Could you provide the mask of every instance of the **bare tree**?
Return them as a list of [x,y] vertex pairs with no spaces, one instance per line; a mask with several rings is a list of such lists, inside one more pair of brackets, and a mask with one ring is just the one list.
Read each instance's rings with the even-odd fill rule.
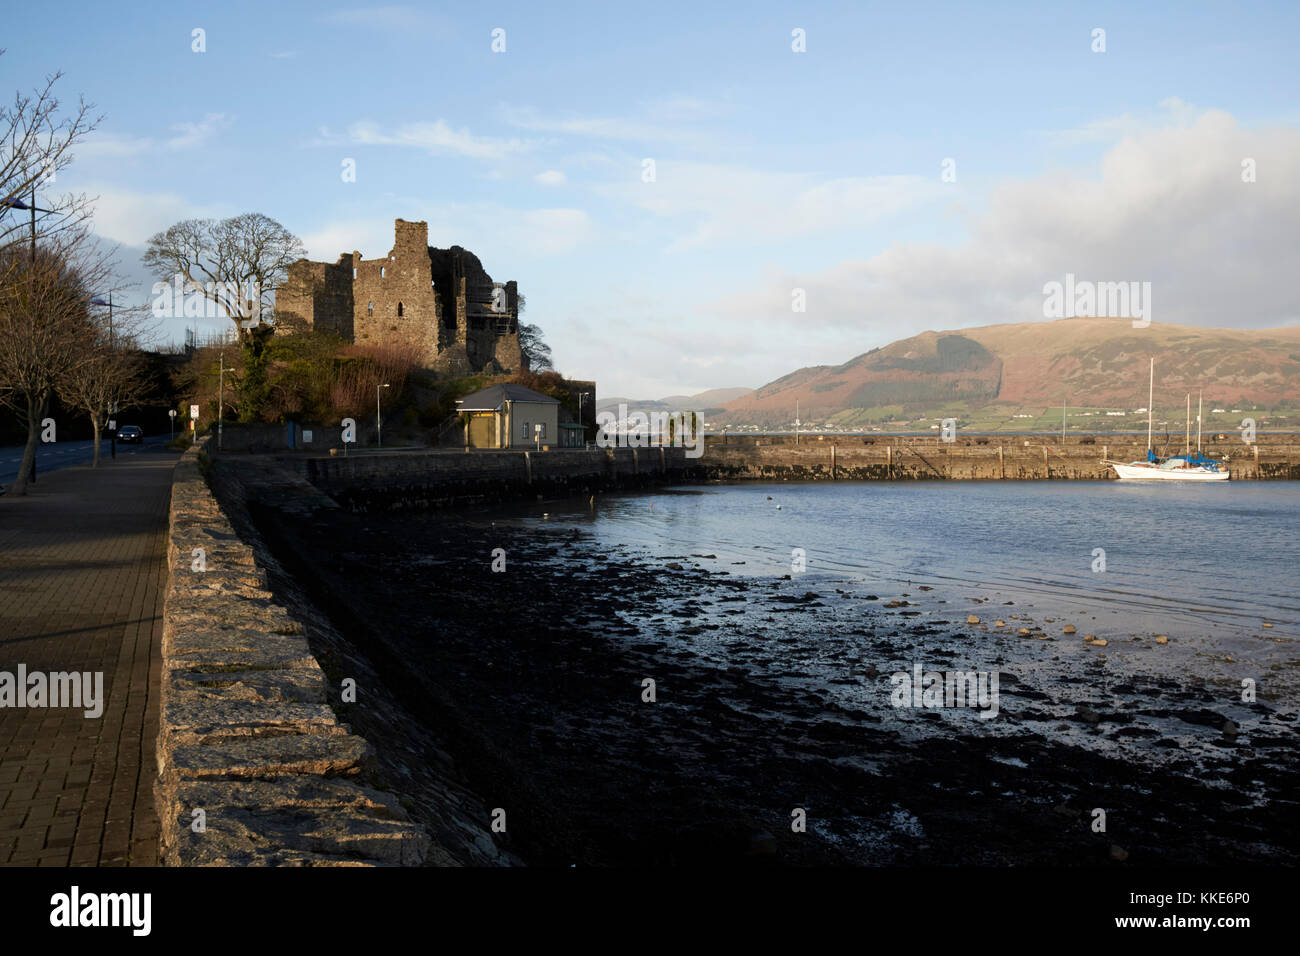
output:
[[57,237],[38,246],[34,255],[19,243],[0,249],[0,402],[18,412],[27,422],[27,439],[18,475],[10,492],[24,495],[49,403],[60,383],[88,360],[87,342],[93,338],[95,326],[89,315],[89,301],[95,289],[107,286],[112,265],[84,227],[62,230]]
[[131,333],[118,327],[111,332],[101,325],[94,325],[85,344],[82,360],[66,370],[57,386],[58,394],[66,406],[86,413],[91,420],[93,433],[92,467],[97,467],[100,456],[101,431],[111,413],[139,404],[147,390],[144,363]]
[[90,203],[86,196],[69,194],[61,197],[43,199],[44,207],[37,209],[36,188],[54,183],[57,172],[72,161],[72,147],[97,127],[101,117],[92,115],[93,106],[81,99],[71,111],[63,112],[53,89],[63,74],[55,73],[30,94],[16,92],[12,103],[0,108],[0,249],[27,239],[30,255],[38,240],[51,237],[64,228],[76,229],[90,217]]
[[185,291],[215,303],[217,310],[235,324],[244,355],[243,374],[238,384],[241,421],[257,421],[267,400],[267,347],[273,330],[274,290],[285,281],[289,264],[305,257],[306,249],[298,238],[273,219],[258,213],[248,213],[222,220],[184,220],[150,238],[142,261],[160,279],[167,283],[180,275]]

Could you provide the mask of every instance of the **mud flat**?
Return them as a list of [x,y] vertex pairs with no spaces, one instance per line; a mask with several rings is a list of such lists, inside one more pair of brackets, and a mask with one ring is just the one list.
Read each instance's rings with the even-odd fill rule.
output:
[[[519,525],[491,512],[360,514],[328,509],[307,520],[274,508],[253,507],[253,518],[274,555],[330,624],[456,764],[486,808],[505,810],[507,833],[494,837],[504,852],[539,865],[802,864],[1046,864],[1091,865],[1300,863],[1295,701],[1240,702],[1240,688],[1189,663],[1149,665],[1064,632],[1064,620],[1009,620],[1017,610],[927,585],[896,594],[871,594],[846,581],[803,574],[794,579],[745,578],[710,555],[595,548],[587,532],[560,522]],[[979,708],[895,708],[891,675],[919,664],[927,671],[998,671],[1000,697],[996,719],[981,718]],[[433,803],[412,777],[403,796],[414,806]],[[506,570],[491,570],[496,548],[504,549]],[[791,828],[796,810],[806,813],[806,833]],[[1096,831],[1097,809],[1105,810],[1105,832]],[[386,741],[367,733],[382,756]]]

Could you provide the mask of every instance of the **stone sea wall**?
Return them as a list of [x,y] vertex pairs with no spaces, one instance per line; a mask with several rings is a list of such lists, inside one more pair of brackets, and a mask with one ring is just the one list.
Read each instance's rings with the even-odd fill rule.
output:
[[[777,440],[731,436],[724,441],[710,436],[700,462],[709,478],[717,480],[1018,480],[1043,479],[1106,480],[1116,478],[1113,470],[1100,462],[1104,457],[1125,462],[1146,459],[1145,437],[1098,438],[1094,443],[1083,444],[1073,437],[1065,443],[1041,437],[963,437],[949,444],[935,438],[886,436],[864,440],[860,437],[803,435],[796,445],[792,437]],[[1225,442],[1205,446],[1209,456],[1228,459],[1227,464],[1233,480],[1300,479],[1300,446],[1291,435],[1250,445]]]
[[373,751],[369,744],[339,721],[327,698],[327,682],[302,633],[302,627],[267,589],[266,576],[251,548],[239,539],[210,490],[201,469],[201,450],[192,447],[176,466],[172,490],[168,554],[169,577],[164,612],[161,708],[156,795],[161,820],[164,862],[169,865],[415,865],[424,862],[431,842],[393,796],[370,786]]
[[282,462],[341,505],[356,510],[387,510],[500,501],[536,495],[555,496],[644,487],[652,484],[703,478],[702,459],[687,457],[685,448],[552,449],[545,451],[448,451],[369,453],[329,457],[283,457]]

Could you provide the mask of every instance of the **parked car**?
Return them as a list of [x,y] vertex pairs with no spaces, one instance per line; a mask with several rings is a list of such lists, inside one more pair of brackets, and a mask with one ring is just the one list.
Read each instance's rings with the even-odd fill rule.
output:
[[118,429],[116,437],[118,442],[125,443],[142,443],[144,435],[143,431],[139,426],[131,425],[126,425]]

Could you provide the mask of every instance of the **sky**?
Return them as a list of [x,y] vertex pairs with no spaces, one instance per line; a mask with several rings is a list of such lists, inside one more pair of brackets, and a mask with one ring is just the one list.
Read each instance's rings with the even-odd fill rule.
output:
[[[1044,284],[1065,279],[1151,282],[1153,322],[1260,329],[1300,323],[1292,271],[1300,256],[1300,82],[1293,45],[1300,34],[1300,4],[584,3],[350,5],[237,2],[26,4],[7,13],[0,37],[0,92],[29,91],[56,70],[62,100],[90,99],[104,119],[48,189],[94,195],[96,232],[118,246],[123,272],[141,302],[153,281],[139,261],[148,237],[181,219],[263,212],[303,239],[311,259],[330,261],[355,249],[370,259],[388,254],[396,218],[428,221],[431,245],[470,248],[496,281],[516,280],[563,373],[597,381],[600,394],[646,399],[730,386],[756,387],[804,365],[835,364],[918,331],[1044,320]],[[162,326],[163,340],[182,341],[185,319]]]

